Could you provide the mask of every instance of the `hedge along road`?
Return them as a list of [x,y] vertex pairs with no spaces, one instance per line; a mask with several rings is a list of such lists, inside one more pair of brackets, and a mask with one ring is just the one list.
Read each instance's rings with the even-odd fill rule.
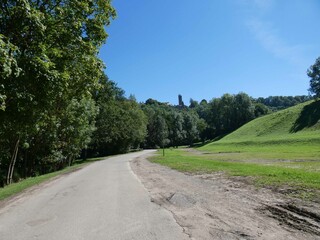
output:
[[0,233],[1,239],[8,240],[34,239],[61,240],[82,240],[93,239],[97,240],[114,239],[135,239],[139,240],[162,239],[190,239],[176,222],[170,212],[151,202],[147,191],[133,173],[129,165],[129,160],[148,154],[151,150],[112,157],[106,160],[94,163],[80,170],[47,183],[38,189],[21,195],[0,209]]

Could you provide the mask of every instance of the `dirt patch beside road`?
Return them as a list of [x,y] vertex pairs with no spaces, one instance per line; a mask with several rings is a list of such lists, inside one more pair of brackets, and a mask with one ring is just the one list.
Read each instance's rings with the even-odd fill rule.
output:
[[177,222],[192,239],[275,239],[279,240],[296,239],[320,239],[320,208],[318,204],[312,203],[307,203],[300,200],[286,198],[281,194],[273,192],[268,189],[258,189],[251,185],[236,178],[228,178],[222,173],[195,175],[184,174],[160,165],[152,163],[144,158],[137,158],[131,162],[131,168],[141,181],[149,192],[151,197],[151,200],[172,212]]

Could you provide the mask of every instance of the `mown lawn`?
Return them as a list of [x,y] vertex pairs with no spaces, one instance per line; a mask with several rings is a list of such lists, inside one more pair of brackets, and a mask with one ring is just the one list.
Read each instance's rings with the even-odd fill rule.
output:
[[[186,151],[182,149],[176,150],[166,150],[165,158],[160,154],[152,158],[151,161],[183,172],[196,173],[204,173],[223,172],[228,176],[239,176],[250,177],[257,186],[263,186],[279,188],[281,187],[290,188],[291,190],[298,191],[300,197],[306,196],[305,193],[309,191],[308,197],[313,196],[320,190],[320,161],[306,161],[302,162],[292,161],[282,162],[284,161],[270,161],[258,160],[254,162],[251,162],[232,160],[235,154],[231,153],[230,155],[223,153],[221,158],[220,154],[203,154],[201,155]],[[246,158],[245,154],[243,154],[242,159]],[[316,193],[312,191],[316,189]],[[222,159],[224,157],[227,159]]]
[[215,142],[199,148],[199,150],[207,152],[219,154],[224,153],[237,153],[239,154],[229,155],[229,157],[235,160],[246,159],[248,160],[253,159],[263,159],[286,160],[320,160],[320,138],[315,138],[303,139],[299,138],[295,139],[281,139],[277,138],[271,139],[257,139],[253,141],[234,142],[222,141]]
[[239,153],[229,157],[235,160],[239,160],[243,159],[248,160],[260,159],[287,160],[304,160],[320,161],[320,101],[310,101],[305,103],[277,112],[258,118],[246,124],[218,141],[210,143],[204,146],[199,148],[199,150],[218,154],[221,153]]

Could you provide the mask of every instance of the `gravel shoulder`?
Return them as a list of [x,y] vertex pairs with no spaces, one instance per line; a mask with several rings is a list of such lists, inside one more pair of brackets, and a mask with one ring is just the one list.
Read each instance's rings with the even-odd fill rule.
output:
[[157,164],[151,163],[144,156],[132,160],[130,164],[132,169],[148,191],[151,197],[151,201],[172,212],[177,223],[183,228],[185,233],[192,239],[275,239],[279,240],[296,239],[320,239],[320,208],[318,204],[303,201],[286,197],[269,189],[257,188],[237,178],[228,178],[222,173],[198,175],[191,175],[182,173]]

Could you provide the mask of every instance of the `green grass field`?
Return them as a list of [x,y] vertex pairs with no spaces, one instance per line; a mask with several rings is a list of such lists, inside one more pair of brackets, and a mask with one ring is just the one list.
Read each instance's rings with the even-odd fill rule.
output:
[[310,161],[300,162],[287,162],[267,161],[261,160],[256,162],[248,161],[221,160],[221,159],[213,154],[202,154],[190,152],[185,149],[176,149],[174,150],[166,150],[166,155],[163,157],[159,151],[159,154],[151,159],[152,162],[160,164],[182,172],[186,172],[196,174],[223,172],[227,176],[235,176],[250,177],[249,179],[251,183],[259,187],[270,187],[274,189],[285,189],[286,192],[297,197],[307,199],[320,200],[320,166],[319,162]]
[[10,185],[3,188],[0,188],[0,201],[14,195],[19,193],[26,189],[44,182],[49,180],[60,175],[67,174],[77,170],[92,162],[102,160],[107,158],[105,157],[101,158],[93,158],[85,160],[82,160],[76,161],[74,165],[66,168],[62,170],[39,176],[25,179],[17,183],[14,183]]
[[243,126],[234,132],[223,138],[219,141],[211,143],[199,148],[199,150],[215,153],[240,153],[234,155],[230,158],[241,159],[245,158],[250,159],[300,160],[320,160],[320,101],[317,102],[308,102],[256,119]]
[[167,150],[165,158],[159,154],[151,160],[151,161],[165,165],[182,172],[199,173],[225,172],[230,175],[235,176],[250,176],[257,177],[256,182],[266,184],[285,184],[293,186],[305,187],[313,189],[320,189],[320,171],[315,170],[312,168],[305,168],[306,166],[297,167],[293,168],[264,162],[258,163],[249,162],[227,161],[219,160],[211,155],[198,155],[185,151],[181,149],[176,150]]
[[168,166],[179,171],[195,173],[202,173],[223,172],[228,176],[239,176],[250,177],[252,183],[261,186],[290,189],[290,192],[296,193],[298,197],[311,197],[320,201],[320,121],[320,101],[316,102],[309,102],[292,107],[254,120],[218,141],[210,143],[196,149],[200,152],[195,151],[177,150],[167,150],[165,158],[159,155],[152,159],[153,162]]

